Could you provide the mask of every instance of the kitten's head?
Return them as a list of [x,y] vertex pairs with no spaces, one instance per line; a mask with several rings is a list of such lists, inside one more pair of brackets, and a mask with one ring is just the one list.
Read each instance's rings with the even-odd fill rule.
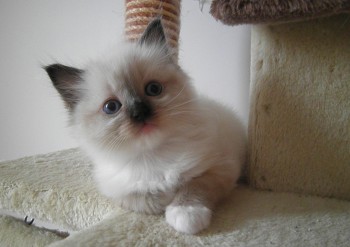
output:
[[119,149],[132,148],[145,148],[159,145],[161,141],[183,130],[191,122],[192,106],[195,95],[186,75],[173,59],[171,50],[167,43],[163,28],[160,20],[156,19],[150,23],[138,42],[122,44],[118,53],[108,58],[90,63],[85,69],[78,69],[58,64],[49,65],[45,68],[53,83],[63,99],[71,117],[71,123],[78,135],[86,145],[112,152]]

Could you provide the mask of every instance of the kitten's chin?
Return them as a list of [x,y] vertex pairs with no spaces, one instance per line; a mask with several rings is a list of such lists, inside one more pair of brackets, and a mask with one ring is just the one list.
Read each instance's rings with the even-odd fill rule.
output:
[[140,128],[138,132],[133,139],[134,140],[130,140],[130,142],[134,147],[142,149],[152,149],[160,145],[163,139],[163,136],[158,126],[148,123],[144,123]]

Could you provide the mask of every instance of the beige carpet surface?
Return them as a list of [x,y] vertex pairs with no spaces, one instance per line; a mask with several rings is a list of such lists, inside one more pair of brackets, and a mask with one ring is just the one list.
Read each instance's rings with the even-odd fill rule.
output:
[[349,246],[350,238],[350,202],[333,199],[284,193],[257,191],[242,185],[232,192],[229,198],[218,207],[213,217],[212,225],[205,231],[195,236],[186,235],[175,232],[165,221],[164,216],[143,215],[125,211],[114,207],[112,203],[100,195],[95,189],[91,176],[91,164],[78,150],[74,149],[45,155],[41,155],[8,162],[0,163],[0,209],[10,211],[53,223],[76,231],[70,231],[71,235],[65,239],[51,235],[43,230],[34,226],[28,227],[22,222],[9,217],[0,217],[0,246],[7,246],[3,243],[16,243],[15,240],[32,243],[27,246],[45,246],[48,242],[53,246],[207,246],[344,246]]
[[17,215],[27,216],[46,222],[52,222],[63,229],[70,230],[79,230],[87,227],[101,220],[103,216],[113,209],[113,204],[109,202],[106,198],[100,195],[95,188],[91,174],[92,166],[88,158],[78,149],[71,149],[63,151],[28,157],[17,160],[0,163],[0,209],[7,211],[13,212]]
[[208,229],[196,236],[191,236],[177,233],[166,224],[164,217],[141,215],[133,213],[116,213],[95,226],[77,233],[62,241],[53,243],[52,246],[148,246],[260,246],[349,246],[350,240],[350,203],[336,200],[302,196],[290,194],[255,191],[245,187],[240,187],[232,193],[230,199],[221,205],[214,215],[212,224]]
[[0,246],[5,247],[23,247],[28,246],[37,247],[46,246],[53,242],[55,242],[63,239],[64,237],[59,234],[59,232],[52,232],[45,229],[41,229],[34,226],[29,226],[24,224],[23,220],[19,220],[11,217],[5,216],[0,215]]

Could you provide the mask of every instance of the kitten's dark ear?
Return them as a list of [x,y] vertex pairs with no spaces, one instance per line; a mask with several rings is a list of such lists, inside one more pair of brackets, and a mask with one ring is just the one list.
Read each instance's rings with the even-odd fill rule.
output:
[[153,45],[158,44],[156,45],[166,46],[166,38],[162,23],[161,24],[161,19],[157,18],[158,19],[155,19],[149,23],[146,29],[142,35],[139,41],[139,44],[142,45],[146,44],[147,45]]
[[54,64],[44,67],[50,78],[54,86],[60,94],[66,105],[69,110],[72,110],[77,102],[79,101],[80,93],[77,86],[81,81],[82,75],[84,71],[76,68],[66,66],[59,64]]

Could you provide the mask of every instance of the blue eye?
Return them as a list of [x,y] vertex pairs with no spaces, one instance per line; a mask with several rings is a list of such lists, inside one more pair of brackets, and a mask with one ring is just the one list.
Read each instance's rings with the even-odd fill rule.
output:
[[114,114],[119,111],[122,105],[119,101],[115,99],[111,99],[111,100],[106,101],[103,106],[103,111],[107,114]]
[[162,90],[162,85],[159,83],[155,81],[152,81],[148,83],[145,88],[145,93],[149,96],[157,96],[161,94]]

